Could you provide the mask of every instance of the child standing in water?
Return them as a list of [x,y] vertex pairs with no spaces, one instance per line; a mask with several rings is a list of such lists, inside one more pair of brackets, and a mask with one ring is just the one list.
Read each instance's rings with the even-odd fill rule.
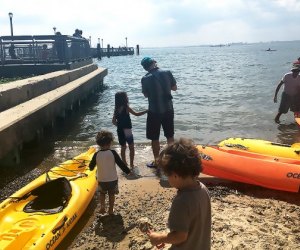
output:
[[96,138],[96,143],[100,146],[100,150],[94,154],[91,161],[89,165],[90,171],[97,167],[97,180],[99,184],[100,194],[100,213],[103,214],[106,212],[105,205],[105,199],[107,192],[109,197],[109,208],[108,212],[111,216],[114,212],[115,194],[118,194],[118,177],[115,164],[117,164],[121,169],[121,170],[127,174],[130,174],[130,170],[121,159],[115,150],[111,150],[111,145],[113,141],[113,134],[108,131],[103,130],[98,132]]
[[121,146],[121,157],[124,163],[128,166],[126,159],[126,142],[129,148],[130,162],[130,167],[133,168],[134,166],[134,157],[135,153],[134,146],[134,141],[132,131],[132,125],[130,116],[129,112],[130,113],[136,116],[140,116],[148,112],[147,110],[140,112],[136,112],[129,107],[128,97],[126,92],[117,92],[115,95],[115,106],[113,118],[112,123],[117,126],[117,131],[119,143]]

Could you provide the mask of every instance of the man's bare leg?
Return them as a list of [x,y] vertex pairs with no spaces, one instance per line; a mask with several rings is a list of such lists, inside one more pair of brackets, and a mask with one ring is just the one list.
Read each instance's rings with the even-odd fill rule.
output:
[[276,123],[280,123],[280,120],[279,120],[282,113],[279,112],[276,116],[274,120],[275,120]]
[[167,144],[169,145],[174,143],[174,137],[169,137],[171,138],[167,138]]
[[134,143],[133,143],[129,145],[129,149],[130,161],[130,168],[133,169],[134,167],[134,160],[135,152]]
[[156,162],[156,161],[159,156],[160,148],[160,144],[159,140],[152,140],[152,148],[154,159],[155,164]]

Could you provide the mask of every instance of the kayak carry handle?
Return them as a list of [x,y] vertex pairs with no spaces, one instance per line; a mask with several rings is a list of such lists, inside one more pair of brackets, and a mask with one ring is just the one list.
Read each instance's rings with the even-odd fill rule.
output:
[[65,224],[68,219],[66,215],[63,219],[62,224],[53,229],[52,232],[53,234],[57,234],[55,233],[60,230]]

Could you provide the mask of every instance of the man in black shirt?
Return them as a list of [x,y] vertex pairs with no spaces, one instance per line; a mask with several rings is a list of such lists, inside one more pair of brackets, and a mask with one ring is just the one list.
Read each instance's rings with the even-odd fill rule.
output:
[[167,139],[167,143],[170,144],[174,142],[174,112],[171,91],[177,91],[177,86],[176,81],[172,74],[169,70],[163,70],[157,67],[157,63],[155,60],[149,57],[142,58],[141,64],[148,73],[141,79],[142,88],[142,92],[147,99],[148,97],[148,103],[149,105],[148,110],[146,134],[147,138],[152,141],[152,149],[154,157],[154,162],[148,165],[150,167],[156,167],[155,160],[159,157],[160,145],[159,138],[161,125],[163,128],[164,134]]

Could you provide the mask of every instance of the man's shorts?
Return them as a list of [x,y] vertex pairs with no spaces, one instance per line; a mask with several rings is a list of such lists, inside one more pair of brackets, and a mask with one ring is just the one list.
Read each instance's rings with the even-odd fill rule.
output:
[[297,111],[297,103],[295,99],[296,99],[296,97],[288,95],[287,93],[283,92],[282,93],[281,100],[278,112],[286,114],[289,110],[289,108],[292,112]]
[[124,128],[126,129],[118,129],[117,132],[118,136],[119,144],[122,146],[126,145],[126,141],[128,145],[132,144],[134,141],[132,131],[132,129],[128,129]]
[[162,127],[164,132],[164,136],[167,138],[172,138],[174,135],[174,112],[173,110],[160,114],[156,113],[148,112],[147,119],[147,126],[146,137],[151,140],[159,140],[161,125]]
[[119,193],[118,186],[118,180],[114,180],[116,181],[104,182],[98,182],[99,189],[100,193],[105,194],[109,193],[107,194],[111,195],[113,194],[117,194]]

